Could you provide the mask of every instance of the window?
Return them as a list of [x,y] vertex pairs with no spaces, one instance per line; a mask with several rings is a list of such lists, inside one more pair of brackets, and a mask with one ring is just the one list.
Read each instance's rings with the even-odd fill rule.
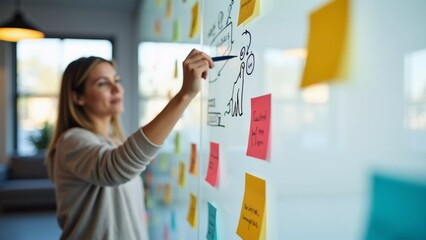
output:
[[[146,124],[156,116],[164,107],[168,102],[180,89],[182,82],[183,75],[182,70],[182,63],[190,51],[199,46],[194,44],[166,43],[143,42],[139,46],[138,54],[139,74],[139,105],[140,109],[139,114],[139,121],[141,126]],[[175,129],[179,129],[180,125],[178,124]]]
[[41,128],[46,124],[54,124],[57,110],[57,99],[59,91],[61,78],[63,71],[70,62],[80,57],[93,55],[102,57],[108,59],[112,59],[113,47],[111,40],[98,39],[46,38],[38,40],[26,40],[18,42],[16,46],[16,73],[17,73],[15,103],[16,111],[15,140],[14,149],[18,155],[32,155],[37,153],[37,149],[29,140],[31,136],[36,136]]

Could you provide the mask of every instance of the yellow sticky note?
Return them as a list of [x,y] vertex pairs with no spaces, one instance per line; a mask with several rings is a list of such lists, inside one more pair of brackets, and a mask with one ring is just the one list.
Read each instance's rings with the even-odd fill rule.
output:
[[198,174],[198,170],[197,155],[196,144],[192,143],[191,146],[191,150],[190,167],[189,171],[192,175],[197,176]]
[[266,198],[266,191],[265,187],[266,184],[264,180],[251,175],[247,173],[245,175],[245,190],[241,210],[237,231],[237,233],[241,238],[245,240],[250,239],[266,239],[266,225],[264,219],[266,219],[266,204],[265,206]]
[[348,15],[348,0],[335,0],[311,13],[310,18],[310,28],[308,44],[308,54],[300,87],[302,88],[318,83],[334,80],[343,74],[344,69],[344,59],[347,49]]
[[196,197],[195,195],[191,193],[190,196],[190,203],[188,212],[187,219],[191,226],[193,228],[197,227],[197,208]]
[[164,199],[164,203],[166,204],[170,204],[172,195],[171,191],[171,187],[169,183],[168,182],[165,186]]
[[191,27],[189,37],[192,38],[196,36],[199,32],[199,12],[199,4],[197,1],[192,8],[192,16]]
[[240,6],[238,22],[237,27],[241,24],[246,25],[251,21],[258,16],[259,16],[260,10],[260,0],[241,0],[240,2]]
[[185,183],[185,165],[182,161],[180,164],[179,171],[179,177],[178,182],[180,187],[184,187]]
[[172,15],[172,2],[171,0],[167,0],[166,8],[166,12],[165,15],[166,19],[170,19]]

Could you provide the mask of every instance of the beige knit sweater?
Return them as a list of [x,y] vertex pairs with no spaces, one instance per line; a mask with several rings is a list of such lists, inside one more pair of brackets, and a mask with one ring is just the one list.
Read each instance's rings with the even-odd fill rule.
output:
[[141,130],[136,131],[122,144],[118,146],[112,143],[108,139],[81,128],[74,128],[65,132],[59,139],[55,157],[47,164],[52,166],[55,181],[57,208],[57,218],[62,231],[61,239],[76,239],[80,240],[89,239],[112,239],[141,240],[148,239],[144,205],[143,186],[140,174],[154,157],[161,146],[151,143]]

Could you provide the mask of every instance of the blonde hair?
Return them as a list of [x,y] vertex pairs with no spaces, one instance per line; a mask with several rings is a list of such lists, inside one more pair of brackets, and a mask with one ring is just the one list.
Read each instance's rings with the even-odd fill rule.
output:
[[[76,127],[84,128],[95,133],[99,133],[90,118],[86,113],[83,107],[73,102],[73,94],[78,95],[84,94],[86,82],[90,73],[97,64],[105,62],[110,64],[115,68],[115,64],[111,61],[98,57],[90,56],[92,57],[83,57],[73,61],[68,65],[63,74],[60,90],[58,106],[58,112],[55,129],[54,133],[48,148],[46,159],[47,166],[50,179],[54,182],[53,168],[54,170],[54,159],[58,141],[62,134],[69,129]],[[118,115],[111,117],[112,135],[123,141],[124,140],[124,136],[119,117]]]

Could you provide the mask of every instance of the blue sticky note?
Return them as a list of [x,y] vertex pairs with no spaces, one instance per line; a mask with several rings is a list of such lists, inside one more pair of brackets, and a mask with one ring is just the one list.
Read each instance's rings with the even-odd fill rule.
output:
[[216,220],[216,209],[212,204],[208,202],[208,229],[207,234],[206,236],[207,240],[217,240]]
[[175,230],[176,228],[176,220],[175,213],[172,209],[171,214],[171,230]]
[[[368,228],[364,240],[380,240],[403,239],[426,239],[426,180],[422,179],[409,178],[405,176],[390,173],[380,172],[376,172],[372,177],[372,188]],[[409,173],[411,177],[414,173]]]

